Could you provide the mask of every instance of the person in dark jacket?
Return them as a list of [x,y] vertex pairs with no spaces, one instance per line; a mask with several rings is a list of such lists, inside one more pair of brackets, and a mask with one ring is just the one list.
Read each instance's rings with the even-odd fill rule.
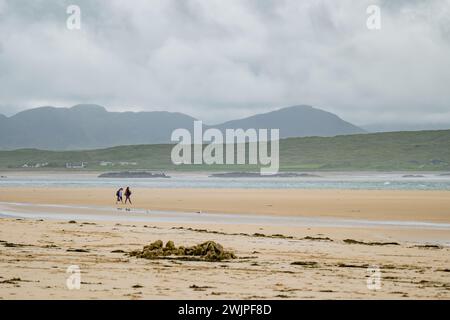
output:
[[126,204],[128,200],[130,204],[132,204],[131,200],[131,196],[132,192],[131,192],[129,187],[127,187],[124,194],[126,199],[125,200],[125,204]]
[[123,195],[122,197],[123,192],[123,188],[121,188],[117,190],[116,193],[116,206],[118,203],[119,202],[123,203]]

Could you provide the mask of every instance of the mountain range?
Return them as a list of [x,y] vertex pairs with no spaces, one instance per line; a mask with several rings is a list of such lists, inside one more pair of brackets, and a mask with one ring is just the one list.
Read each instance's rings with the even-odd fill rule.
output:
[[[26,148],[32,148],[50,150],[73,150],[103,148],[121,145],[152,144],[170,143],[171,132],[178,128],[185,128],[192,131],[193,123],[196,119],[186,114],[161,111],[147,112],[108,112],[103,106],[88,104],[84,104],[68,108],[44,107],[26,110],[9,117],[0,114],[0,149],[7,150]],[[336,115],[311,106],[301,105],[284,108],[270,112],[227,122],[213,126],[205,125],[205,128],[215,127],[221,130],[242,128],[269,129],[280,128],[280,138],[314,136],[327,137],[331,136],[364,133],[363,129],[343,120]]]

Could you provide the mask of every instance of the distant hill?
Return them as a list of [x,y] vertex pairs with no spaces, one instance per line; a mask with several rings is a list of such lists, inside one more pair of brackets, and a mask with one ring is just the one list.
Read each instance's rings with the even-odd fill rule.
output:
[[[398,132],[350,135],[331,137],[315,137],[293,138],[284,139],[280,141],[280,166],[283,171],[346,170],[373,171],[379,170],[388,171],[450,171],[450,130],[439,131]],[[176,166],[172,164],[170,155],[173,145],[163,144],[159,145],[146,145],[124,146],[98,150],[80,151],[44,151],[32,149],[26,149],[11,151],[0,151],[0,169],[6,169],[15,170],[20,169],[25,165],[45,170],[65,169],[66,163],[85,164],[85,168],[80,170],[118,171],[142,169],[151,170],[158,170],[235,171],[259,170],[257,166],[244,165],[240,166],[198,165],[190,165]]]
[[194,118],[180,113],[160,112],[108,112],[105,108],[95,105],[78,105],[71,108],[42,107],[21,112],[9,118],[1,120],[0,133],[0,148],[6,149],[27,148],[33,148],[53,150],[90,149],[122,145],[156,143],[167,143],[173,130],[181,127],[192,128]]
[[[8,118],[0,114],[0,149],[8,150],[22,148],[33,148],[49,150],[73,150],[102,148],[122,145],[153,144],[170,143],[171,132],[175,129],[182,127],[192,131],[194,118],[181,113],[161,112],[108,112],[104,107],[96,105],[78,105],[71,108],[42,107],[21,112]],[[220,129],[231,128],[280,128],[280,138],[289,137],[316,136],[330,136],[359,133],[365,131],[341,119],[334,114],[307,106],[295,106],[238,120],[231,121],[215,126]]]
[[241,128],[246,129],[251,128],[260,129],[265,128],[269,129],[276,128],[280,128],[280,138],[315,136],[326,137],[331,136],[364,133],[364,130],[350,123],[343,120],[336,115],[310,106],[302,105],[289,107],[267,113],[260,114],[243,119],[229,121],[215,127],[222,130],[230,128],[233,129]]

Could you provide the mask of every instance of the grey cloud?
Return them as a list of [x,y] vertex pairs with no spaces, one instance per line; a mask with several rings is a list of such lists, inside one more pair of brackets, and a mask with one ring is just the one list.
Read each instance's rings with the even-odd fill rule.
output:
[[[129,0],[28,1],[18,0],[0,0],[0,112],[9,114],[20,109],[42,105],[71,105],[85,102],[102,104],[113,110],[164,110],[185,112],[210,122],[219,122],[293,104],[310,104],[338,114],[347,120],[360,124],[376,122],[450,122],[450,95],[449,0],[410,1],[290,0]],[[82,31],[70,31],[65,28],[66,6],[77,3],[82,9]],[[366,7],[375,2],[381,6],[382,28],[379,32],[366,29]]]

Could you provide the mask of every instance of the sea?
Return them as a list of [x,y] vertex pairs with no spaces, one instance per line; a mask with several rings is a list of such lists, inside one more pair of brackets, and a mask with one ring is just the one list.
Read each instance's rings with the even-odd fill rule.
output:
[[450,173],[372,173],[348,173],[324,172],[310,174],[316,176],[294,177],[243,177],[235,178],[211,177],[209,173],[185,173],[173,172],[168,174],[171,178],[135,178],[131,179],[121,178],[99,178],[97,174],[48,174],[44,173],[28,175],[24,174],[15,174],[0,178],[0,187],[73,187],[77,188],[96,187],[114,188],[118,186],[129,186],[135,188],[205,188],[218,189],[222,188],[241,189],[339,189],[362,190],[450,190]]

